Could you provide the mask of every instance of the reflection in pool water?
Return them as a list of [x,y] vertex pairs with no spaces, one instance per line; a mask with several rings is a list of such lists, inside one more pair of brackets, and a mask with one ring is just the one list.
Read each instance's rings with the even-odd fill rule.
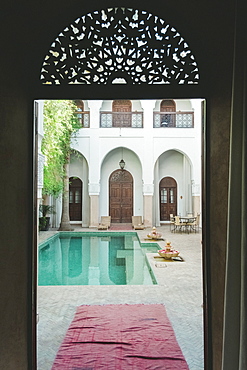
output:
[[40,245],[39,250],[38,285],[144,285],[157,284],[146,262],[145,252],[149,251],[154,252],[158,250],[157,245],[142,248],[136,233],[112,233],[86,233],[75,233],[61,232]]

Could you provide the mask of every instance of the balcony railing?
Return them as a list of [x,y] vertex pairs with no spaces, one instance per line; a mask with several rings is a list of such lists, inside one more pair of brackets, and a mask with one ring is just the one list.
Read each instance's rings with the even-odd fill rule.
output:
[[100,115],[100,127],[104,128],[121,127],[143,128],[143,113],[141,112],[101,112]]
[[155,112],[154,114],[153,127],[156,128],[164,127],[165,128],[193,128],[194,126],[194,112]]
[[84,112],[76,112],[76,114],[81,124],[81,127],[84,128],[89,128],[90,126],[90,115],[88,111]]

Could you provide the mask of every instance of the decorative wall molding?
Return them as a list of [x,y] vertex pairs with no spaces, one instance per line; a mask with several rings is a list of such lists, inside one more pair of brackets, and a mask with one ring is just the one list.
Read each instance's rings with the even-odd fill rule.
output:
[[89,183],[89,195],[98,195],[100,191],[100,184],[98,183]]
[[143,187],[143,194],[146,195],[153,195],[154,191],[154,185],[152,184],[145,184],[144,182]]

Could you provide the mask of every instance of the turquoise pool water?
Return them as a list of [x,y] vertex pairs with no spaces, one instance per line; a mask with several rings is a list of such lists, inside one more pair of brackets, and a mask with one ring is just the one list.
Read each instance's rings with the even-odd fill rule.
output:
[[46,285],[149,285],[157,283],[147,262],[145,252],[156,252],[158,248],[158,244],[141,244],[136,233],[130,232],[113,232],[109,233],[91,232],[60,232],[39,245],[38,260],[38,284],[43,286]]

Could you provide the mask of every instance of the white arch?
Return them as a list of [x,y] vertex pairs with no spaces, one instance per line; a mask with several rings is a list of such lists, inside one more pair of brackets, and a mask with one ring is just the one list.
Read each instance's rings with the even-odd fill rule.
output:
[[182,150],[170,149],[163,152],[157,159],[154,166],[154,212],[155,222],[158,226],[160,223],[160,213],[159,184],[162,178],[167,177],[171,177],[175,179],[177,183],[177,213],[184,215],[189,212],[193,212],[192,195],[192,170],[193,166],[192,162],[188,156]]
[[90,203],[89,198],[89,191],[88,187],[89,175],[89,167],[88,162],[84,155],[82,154],[78,151],[76,151],[77,153],[78,154],[74,153],[71,154],[69,171],[69,177],[77,177],[81,180],[83,184],[82,189],[82,226],[88,226],[90,221],[89,218]]
[[100,163],[100,168],[102,171],[102,167],[105,162],[109,156],[114,155],[115,157],[114,163],[116,167],[115,169],[119,168],[119,161],[122,159],[124,159],[126,167],[125,168],[126,170],[128,165],[129,169],[129,172],[132,173],[131,171],[130,162],[128,164],[128,159],[130,159],[130,155],[135,157],[138,161],[142,169],[142,163],[139,156],[131,147],[125,146],[116,146],[112,145],[112,148],[106,152],[102,159]]
[[112,172],[120,168],[119,163],[120,159],[124,159],[125,163],[125,169],[130,172],[133,178],[133,200],[134,198],[133,210],[134,214],[142,215],[143,211],[143,202],[142,189],[143,185],[142,176],[142,165],[139,156],[132,150],[126,147],[118,147],[108,151],[104,157],[101,162],[100,171],[100,188],[99,211],[99,215],[108,215],[109,209],[109,178]]

